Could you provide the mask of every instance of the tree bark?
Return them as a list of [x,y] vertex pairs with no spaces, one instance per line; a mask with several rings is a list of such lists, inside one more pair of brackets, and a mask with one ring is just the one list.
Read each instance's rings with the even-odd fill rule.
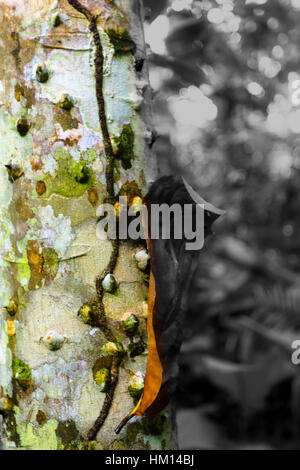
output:
[[[151,93],[148,84],[140,2],[132,0],[113,1],[81,0],[2,0],[0,7],[1,28],[0,33],[0,136],[1,143],[0,192],[0,286],[1,326],[0,347],[0,427],[2,422],[2,446],[6,449],[172,449],[171,420],[167,410],[153,418],[141,418],[127,425],[117,437],[113,430],[133,408],[141,389],[147,355],[147,301],[148,287],[134,257],[139,244],[126,241],[101,240],[96,236],[97,206],[107,200],[113,200],[120,194],[128,196],[131,202],[147,192],[147,181],[153,177],[155,166],[150,149],[152,144]],[[107,292],[101,284],[106,274],[113,274],[119,286],[114,293]],[[138,327],[129,333],[124,322],[132,314],[138,319]]]

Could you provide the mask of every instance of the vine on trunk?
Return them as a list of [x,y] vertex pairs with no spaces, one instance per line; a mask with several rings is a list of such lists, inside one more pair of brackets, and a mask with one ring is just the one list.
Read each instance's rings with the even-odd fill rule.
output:
[[[110,202],[114,202],[115,197],[114,186],[114,154],[111,140],[108,128],[105,110],[105,103],[103,91],[103,78],[104,60],[103,49],[99,32],[97,26],[97,16],[95,16],[84,6],[78,0],[68,0],[69,4],[74,7],[77,11],[83,14],[89,22],[89,29],[92,33],[95,46],[95,59],[94,63],[95,67],[96,93],[99,120],[103,138],[105,154],[107,159],[106,172],[106,188]],[[116,342],[116,338],[109,327],[106,320],[103,302],[104,290],[102,283],[107,275],[113,273],[116,266],[119,253],[119,239],[112,240],[112,251],[108,265],[102,275],[97,277],[96,281],[98,320],[98,326],[100,326],[108,341]],[[89,431],[87,437],[89,441],[95,440],[97,434],[107,418],[112,402],[119,375],[119,369],[122,358],[120,355],[112,358],[111,373],[111,378],[109,387],[100,413],[94,424]]]

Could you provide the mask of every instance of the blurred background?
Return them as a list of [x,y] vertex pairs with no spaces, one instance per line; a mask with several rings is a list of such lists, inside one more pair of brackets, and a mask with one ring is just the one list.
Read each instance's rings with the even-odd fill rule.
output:
[[177,396],[179,444],[182,449],[300,449],[300,367],[291,363],[293,341],[300,338],[300,85],[300,0],[144,0],[146,13],[145,24],[146,41],[149,45],[150,77],[154,95],[154,118],[159,137],[155,146],[160,174],[182,174],[205,199],[226,211],[226,216],[215,225],[215,235],[207,241],[192,283],[185,335],[180,361],[180,372]]

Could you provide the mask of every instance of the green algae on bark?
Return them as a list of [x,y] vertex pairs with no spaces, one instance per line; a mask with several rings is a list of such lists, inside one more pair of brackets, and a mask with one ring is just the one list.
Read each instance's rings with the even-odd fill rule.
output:
[[133,335],[136,331],[139,325],[139,321],[136,315],[132,314],[129,313],[123,321],[122,319],[121,326],[122,330],[128,335],[130,336]]
[[24,388],[30,387],[29,386],[31,382],[31,371],[28,365],[24,363],[21,359],[17,358],[16,357],[13,361],[13,365],[12,369],[13,371],[13,375],[16,381]]
[[82,157],[79,162],[74,161],[74,160],[67,150],[61,147],[57,147],[52,153],[58,164],[58,169],[55,177],[48,175],[38,180],[44,182],[46,189],[46,191],[40,196],[44,198],[49,198],[53,193],[68,198],[80,197],[94,185],[95,181],[92,169],[88,166],[88,162]]
[[121,160],[122,165],[124,169],[131,169],[131,160],[135,158],[134,151],[134,139],[135,141],[134,133],[130,124],[124,124],[121,134],[119,138],[115,138],[117,144],[117,148],[116,157]]
[[135,44],[127,31],[120,28],[107,28],[106,27],[105,32],[109,37],[110,41],[114,48],[115,52],[117,54],[130,52],[134,50],[135,46]]
[[94,369],[93,372],[93,376],[95,381],[99,387],[102,392],[107,392],[108,390],[109,385],[110,381],[110,372],[108,368],[102,368],[100,369]]

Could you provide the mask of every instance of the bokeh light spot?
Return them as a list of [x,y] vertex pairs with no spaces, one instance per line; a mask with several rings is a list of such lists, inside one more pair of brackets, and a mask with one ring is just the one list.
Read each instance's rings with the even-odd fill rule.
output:
[[209,10],[207,15],[208,21],[214,24],[221,24],[224,20],[224,13],[221,9],[217,8],[213,8]]
[[160,15],[150,24],[145,24],[145,37],[146,41],[150,46],[153,52],[159,54],[164,54],[167,52],[166,49],[165,40],[169,32],[170,26],[168,17],[165,15]]
[[248,89],[249,93],[255,96],[263,96],[264,94],[264,90],[260,84],[256,82],[250,82],[247,86],[247,91]]

